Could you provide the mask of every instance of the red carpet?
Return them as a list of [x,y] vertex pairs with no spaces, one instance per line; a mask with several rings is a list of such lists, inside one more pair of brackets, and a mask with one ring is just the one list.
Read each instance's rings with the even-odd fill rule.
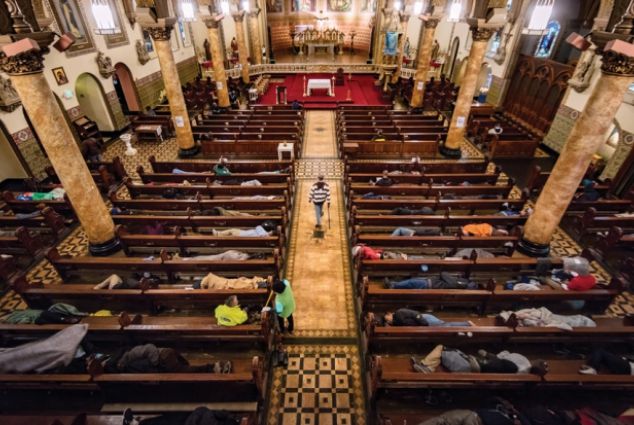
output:
[[368,105],[387,105],[389,102],[382,100],[381,97],[380,89],[374,86],[375,80],[374,75],[357,74],[353,74],[352,79],[348,81],[348,74],[345,78],[345,84],[342,86],[335,86],[335,97],[328,96],[325,92],[310,96],[303,97],[304,86],[303,79],[305,75],[307,80],[311,78],[331,79],[334,74],[293,74],[285,77],[284,83],[271,83],[267,91],[260,99],[260,104],[265,105],[275,105],[276,86],[287,86],[287,96],[289,104],[296,99],[303,103],[305,109],[334,109],[340,104],[352,104],[361,106]]

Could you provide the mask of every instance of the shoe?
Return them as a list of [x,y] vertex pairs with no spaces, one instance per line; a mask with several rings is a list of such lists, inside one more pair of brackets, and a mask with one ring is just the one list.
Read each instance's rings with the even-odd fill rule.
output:
[[580,375],[581,374],[588,375],[596,375],[598,374],[597,370],[592,367],[587,365],[583,365],[579,370]]
[[123,419],[122,424],[125,425],[131,425],[134,421],[134,416],[131,408],[126,408],[123,413]]
[[213,373],[219,374],[222,373],[222,366],[220,362],[219,361],[215,361],[213,365]]
[[487,356],[487,351],[482,349],[481,349],[477,351],[478,356],[484,358],[488,357]]
[[232,362],[230,361],[226,361],[223,366],[222,369],[222,373],[224,374],[228,374],[232,372]]
[[412,363],[413,370],[419,373],[423,373],[427,374],[432,373],[432,370],[427,366],[420,364],[416,358],[412,356],[410,359]]
[[386,277],[385,279],[384,277],[384,288],[387,289],[392,289],[392,286],[389,280],[390,279]]

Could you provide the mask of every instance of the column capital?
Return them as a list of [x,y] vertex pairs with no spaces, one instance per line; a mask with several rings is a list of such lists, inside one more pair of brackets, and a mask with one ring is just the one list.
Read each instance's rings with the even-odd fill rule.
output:
[[628,56],[612,51],[604,51],[602,55],[602,64],[601,69],[604,74],[620,76],[634,77],[634,57]]
[[23,75],[39,73],[43,72],[44,66],[44,62],[43,52],[41,51],[32,50],[9,57],[3,54],[0,60],[0,69],[10,75]]
[[261,10],[260,8],[256,6],[256,7],[252,9],[248,12],[247,13],[250,18],[257,18]]
[[470,28],[472,35],[473,41],[487,41],[491,38],[493,34],[499,30],[499,28],[486,28],[474,26]]
[[422,15],[418,17],[423,21],[424,28],[436,28],[441,20],[438,18],[430,17]]
[[206,16],[202,19],[208,29],[218,29],[220,23],[224,17],[224,14],[212,14],[214,15]]
[[243,22],[244,20],[245,12],[244,10],[240,10],[240,11],[232,13],[232,18],[233,18],[235,22]]
[[148,31],[151,37],[155,41],[169,41],[171,37],[172,31],[175,26],[167,24],[162,26],[153,26],[141,27],[145,30]]

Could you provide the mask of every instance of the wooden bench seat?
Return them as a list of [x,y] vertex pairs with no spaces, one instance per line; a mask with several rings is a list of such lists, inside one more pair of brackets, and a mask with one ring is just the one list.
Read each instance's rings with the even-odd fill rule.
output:
[[217,157],[221,155],[231,158],[241,157],[242,158],[248,157],[259,158],[278,158],[278,147],[279,143],[287,142],[292,143],[295,151],[295,158],[299,158],[301,151],[300,144],[293,140],[278,139],[258,140],[256,136],[255,140],[240,140],[229,142],[223,142],[203,141],[201,145],[203,154],[207,156]]
[[233,173],[227,176],[215,176],[213,172],[203,173],[192,173],[188,172],[180,173],[146,173],[143,167],[139,166],[136,171],[144,184],[152,182],[161,183],[179,183],[185,180],[197,183],[206,183],[208,180],[224,182],[229,180],[234,181],[236,180],[242,182],[253,180],[258,180],[264,184],[286,184],[292,188],[292,184],[293,176],[287,173],[271,174],[245,173]]
[[8,208],[15,213],[28,213],[48,207],[64,217],[69,218],[74,218],[75,214],[69,200],[66,198],[58,200],[20,200],[16,199],[17,193],[9,191],[4,191],[2,195],[3,196],[3,200]]
[[152,259],[136,257],[95,257],[79,256],[73,257],[60,255],[56,248],[52,248],[47,251],[46,257],[65,281],[71,273],[82,271],[90,271],[97,272],[103,275],[118,271],[123,272],[149,272],[166,276],[169,282],[176,282],[176,274],[203,275],[210,272],[221,274],[232,273],[270,275],[277,277],[281,266],[279,251],[273,250],[271,256],[266,259],[235,261],[188,260],[184,258],[170,259],[166,252]]
[[634,214],[628,216],[600,215],[596,209],[591,207],[581,216],[576,216],[572,218],[572,225],[576,232],[576,236],[581,237],[597,233],[601,231],[607,231],[614,227],[618,227],[625,231],[634,233]]
[[414,164],[409,160],[402,160],[386,159],[380,162],[361,160],[346,159],[345,162],[345,169],[346,173],[373,173],[380,175],[384,170],[393,171],[400,171],[406,173],[417,171],[423,173],[486,173],[489,164],[489,160],[461,160],[455,161],[446,160],[421,162]]
[[383,213],[399,208],[421,209],[424,207],[428,207],[438,211],[445,211],[449,210],[454,211],[462,210],[469,211],[472,215],[477,211],[499,211],[505,203],[511,208],[518,209],[522,209],[525,203],[525,198],[518,199],[444,199],[437,197],[434,199],[402,198],[397,200],[389,199],[373,199],[351,198],[351,208],[352,214],[360,213],[364,214],[379,213]]
[[523,225],[528,217],[524,216],[484,215],[393,215],[386,216],[384,215],[371,215],[357,214],[351,216],[350,225],[354,227],[355,234],[368,233],[376,233],[378,229],[385,229],[390,232],[399,227],[417,227],[434,226],[442,229],[459,227],[474,223],[487,223],[493,226],[516,226]]
[[[256,173],[265,171],[271,172],[289,169],[289,174],[293,174],[293,161],[287,160],[277,161],[279,160],[263,160],[233,160],[227,165],[233,173]],[[149,156],[148,160],[154,173],[171,173],[174,168],[190,172],[212,172],[213,168],[218,162],[217,160],[199,160],[177,161],[157,161],[154,156]]]
[[514,247],[520,238],[517,236],[496,236],[484,237],[464,236],[460,235],[454,236],[394,236],[383,234],[371,234],[354,231],[355,238],[353,239],[353,243],[359,243],[376,248],[402,248],[406,249],[425,248],[450,248],[454,249],[471,248],[500,249],[510,242]]
[[[495,174],[487,173],[437,173],[415,174],[407,174],[389,175],[390,179],[396,184],[412,184],[416,185],[427,184],[431,182],[446,184],[459,184],[465,182],[476,184],[496,184],[498,180],[500,171],[499,167]],[[361,182],[366,183],[381,176],[381,174],[363,173],[351,173],[346,176],[346,184]]]
[[384,195],[394,197],[417,196],[434,197],[439,193],[445,195],[461,196],[479,198],[484,195],[491,196],[496,196],[505,198],[509,197],[513,187],[512,185],[499,186],[495,185],[470,185],[466,186],[433,184],[429,185],[407,185],[383,186],[377,186],[368,184],[354,183],[350,185],[349,198],[361,196],[368,193],[372,193],[376,195]]
[[[41,236],[30,231],[24,227],[20,227],[15,231],[13,236],[0,236],[0,254],[23,256],[27,256],[34,257],[44,246],[44,241]],[[51,243],[55,238],[47,240]]]

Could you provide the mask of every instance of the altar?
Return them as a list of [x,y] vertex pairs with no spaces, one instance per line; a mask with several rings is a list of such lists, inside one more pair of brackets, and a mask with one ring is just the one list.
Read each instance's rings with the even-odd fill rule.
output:
[[326,52],[327,52],[332,56],[334,57],[335,53],[335,49],[336,43],[332,42],[311,42],[306,44],[308,51],[307,55],[311,56],[315,54],[315,50],[321,48],[325,48]]
[[312,96],[312,90],[317,89],[328,90],[328,96],[334,96],[334,93],[331,80],[329,79],[309,79],[307,83],[306,90],[306,96]]

